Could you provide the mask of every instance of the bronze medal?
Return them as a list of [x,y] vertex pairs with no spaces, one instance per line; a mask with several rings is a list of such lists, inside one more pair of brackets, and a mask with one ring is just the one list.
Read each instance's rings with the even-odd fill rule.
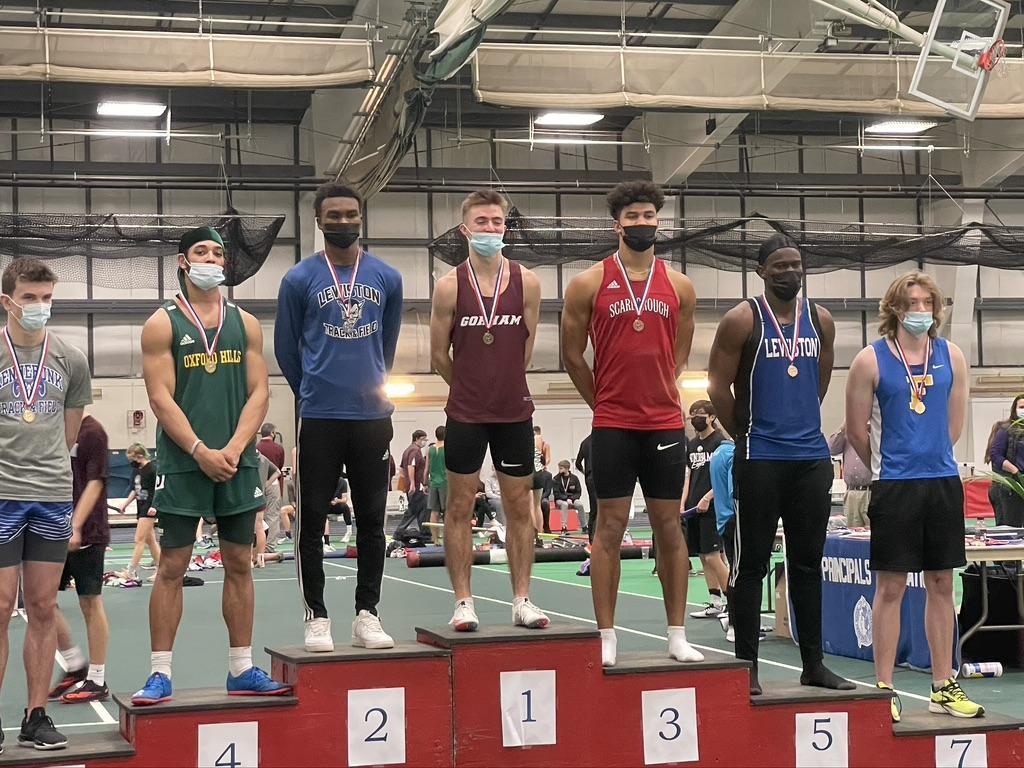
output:
[[924,402],[920,400],[917,400],[912,407],[915,412],[919,415],[923,415],[926,411],[926,407]]
[[24,410],[22,416],[23,420],[27,423],[31,424],[36,421],[37,415],[34,411],[28,410]]
[[788,366],[787,371],[789,377],[794,378],[798,377],[799,372],[797,367],[794,363]]
[[637,332],[642,332],[645,328],[645,324],[643,320],[638,318],[633,321],[633,329]]
[[483,340],[484,344],[489,345],[493,344],[494,340],[494,336],[488,329],[483,335]]
[[204,368],[206,372],[211,374],[215,372],[217,368],[216,356],[212,356],[207,358]]

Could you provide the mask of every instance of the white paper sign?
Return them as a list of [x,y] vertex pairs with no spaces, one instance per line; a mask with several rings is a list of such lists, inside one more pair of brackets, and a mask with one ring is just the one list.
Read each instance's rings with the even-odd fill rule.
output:
[[935,736],[935,762],[936,768],[987,768],[987,743],[986,734],[951,734]]
[[198,768],[259,768],[259,726],[257,721],[214,724],[202,724],[198,726]]
[[799,713],[795,717],[795,732],[796,764],[797,768],[846,768],[849,764],[849,754],[848,713],[842,712]]
[[348,692],[348,766],[404,764],[406,760],[406,717],[404,688],[353,689]]
[[500,672],[500,700],[503,746],[512,747],[552,744],[556,744],[556,672],[552,670],[534,671]]
[[642,716],[645,765],[676,763],[699,760],[695,692],[694,688],[647,691],[642,692]]

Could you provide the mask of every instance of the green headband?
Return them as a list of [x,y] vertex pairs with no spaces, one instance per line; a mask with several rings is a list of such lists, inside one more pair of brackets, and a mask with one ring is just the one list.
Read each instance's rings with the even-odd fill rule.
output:
[[198,243],[205,241],[213,241],[219,244],[223,249],[224,245],[222,237],[216,230],[210,227],[198,227],[184,234],[179,242],[179,248],[178,253],[187,256],[190,249]]

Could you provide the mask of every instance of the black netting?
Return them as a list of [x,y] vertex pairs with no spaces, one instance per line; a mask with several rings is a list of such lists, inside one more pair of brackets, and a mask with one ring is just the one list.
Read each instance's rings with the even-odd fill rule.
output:
[[[908,261],[950,265],[976,265],[1006,269],[1024,269],[1024,227],[969,225],[958,227],[935,227],[885,224],[835,223],[777,220],[756,214],[742,219],[689,219],[685,228],[660,228],[656,251],[663,258],[730,271],[756,266],[758,248],[764,239],[775,232],[784,233],[800,243],[806,271],[819,273],[845,269],[877,269]],[[508,214],[505,254],[529,266],[555,265],[578,261],[598,261],[613,252],[619,243],[607,218],[526,217],[514,208]],[[436,238],[428,247],[434,257],[453,266],[468,257],[467,242],[455,227]]]
[[261,216],[230,213],[209,216],[187,215],[63,214],[0,214],[0,271],[16,258],[34,258],[47,261],[62,281],[90,283],[114,288],[155,287],[162,268],[165,284],[172,286],[177,266],[177,247],[182,234],[195,227],[212,226],[224,238],[226,260],[225,273],[227,285],[237,285],[254,275],[264,263],[285,220],[284,216]]

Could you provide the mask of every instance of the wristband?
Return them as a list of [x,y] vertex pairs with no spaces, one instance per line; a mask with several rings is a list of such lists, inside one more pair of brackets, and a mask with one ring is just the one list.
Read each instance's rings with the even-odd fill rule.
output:
[[195,452],[199,446],[205,442],[201,439],[197,438],[192,445],[189,453],[190,457],[194,457]]

